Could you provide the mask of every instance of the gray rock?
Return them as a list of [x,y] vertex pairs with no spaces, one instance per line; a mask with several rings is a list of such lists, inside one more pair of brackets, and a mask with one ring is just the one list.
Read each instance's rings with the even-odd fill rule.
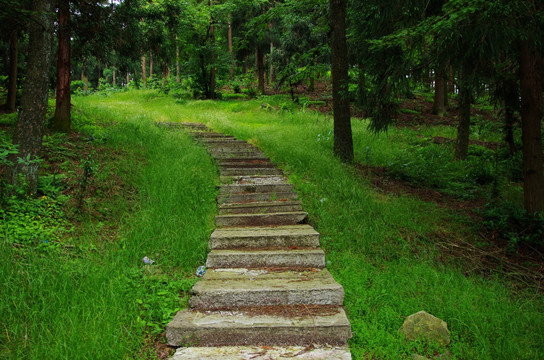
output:
[[441,345],[448,345],[450,342],[450,333],[447,327],[447,323],[440,319],[424,311],[420,311],[407,317],[399,331],[400,333],[404,335],[406,339],[411,340],[424,339],[422,340],[434,341]]

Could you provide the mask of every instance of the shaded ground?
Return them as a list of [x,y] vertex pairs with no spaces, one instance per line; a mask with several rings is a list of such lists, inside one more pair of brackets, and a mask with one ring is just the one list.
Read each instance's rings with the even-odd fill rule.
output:
[[[435,244],[440,252],[438,261],[443,264],[455,262],[459,263],[467,274],[474,272],[487,276],[497,272],[512,280],[519,288],[530,287],[544,291],[544,249],[535,247],[528,244],[520,244],[513,249],[503,234],[486,230],[482,225],[483,219],[477,210],[483,207],[487,202],[482,199],[468,201],[444,194],[436,190],[394,178],[388,175],[387,168],[357,164],[356,168],[360,175],[369,180],[375,190],[387,195],[402,196],[406,195],[415,197],[426,202],[431,202],[442,208],[449,210],[455,216],[460,215],[470,219],[472,229],[470,234],[453,229],[451,224],[444,224],[439,231],[435,232],[430,240]],[[408,238],[412,237],[417,238],[419,234],[403,234]]]

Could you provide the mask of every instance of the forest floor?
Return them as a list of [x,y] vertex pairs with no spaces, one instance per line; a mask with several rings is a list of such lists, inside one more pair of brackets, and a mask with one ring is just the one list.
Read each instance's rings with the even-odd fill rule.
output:
[[[215,212],[215,170],[206,153],[183,134],[154,127],[153,121],[203,122],[214,129],[237,136],[261,147],[288,175],[303,200],[312,224],[320,233],[331,274],[345,287],[347,309],[355,336],[350,342],[354,359],[408,359],[415,352],[433,356],[445,349],[402,341],[397,332],[405,316],[423,309],[447,321],[454,340],[448,349],[456,359],[535,359],[544,354],[543,273],[542,248],[511,242],[502,233],[483,226],[489,184],[462,183],[454,173],[463,170],[449,163],[455,130],[449,124],[455,120],[455,111],[448,112],[446,124],[434,125],[425,96],[417,96],[388,134],[369,134],[365,120],[353,119],[356,164],[347,168],[332,156],[331,123],[329,113],[319,114],[297,108],[281,109],[289,97],[278,95],[247,101],[178,101],[150,90],[75,98],[74,123],[78,131],[66,136],[49,134],[44,145],[44,178],[39,199],[2,208],[2,231],[0,272],[7,278],[0,314],[6,321],[0,336],[0,357],[11,359],[39,358],[44,349],[58,357],[166,359],[171,353],[160,334],[175,312],[186,306],[188,291],[195,282],[194,269],[203,263]],[[484,125],[483,120],[472,135],[477,154],[494,154],[500,141],[497,125]],[[519,183],[501,188],[507,198],[519,199]],[[30,210],[34,227],[22,227],[20,214]],[[489,107],[478,107],[477,119],[496,116]],[[0,132],[8,133],[14,124],[12,118],[2,118]],[[486,167],[488,162],[476,157],[470,160],[474,168]],[[158,265],[143,266],[142,256],[151,256]],[[41,301],[27,302],[38,290]],[[423,177],[430,173],[422,182],[410,170]],[[3,240],[18,237],[15,243]],[[63,284],[51,277],[54,272]],[[118,333],[128,334],[119,341]]]

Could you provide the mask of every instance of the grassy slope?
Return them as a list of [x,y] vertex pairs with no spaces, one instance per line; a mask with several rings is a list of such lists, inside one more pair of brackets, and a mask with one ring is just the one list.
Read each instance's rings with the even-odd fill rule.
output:
[[[466,359],[536,359],[544,354],[543,304],[541,296],[529,293],[513,295],[514,289],[500,279],[466,276],[454,266],[443,266],[436,260],[439,256],[433,242],[437,231],[454,232],[463,228],[462,224],[453,223],[446,213],[432,205],[407,197],[386,196],[374,192],[362,178],[332,157],[331,119],[312,113],[269,112],[261,109],[259,102],[187,102],[179,105],[167,97],[152,99],[151,93],[143,93],[144,104],[136,104],[134,94],[119,95],[109,106],[129,105],[135,113],[145,111],[150,117],[188,121],[199,121],[219,130],[256,143],[281,167],[286,170],[302,197],[313,224],[322,235],[322,245],[326,251],[329,267],[346,292],[346,306],[355,334],[350,344],[355,359],[370,358],[395,359],[401,357],[407,358],[415,351],[433,353],[434,349],[423,349],[423,344],[406,344],[397,332],[405,316],[423,309],[447,321],[453,338],[450,348],[456,358]],[[412,135],[404,130],[393,130],[386,136],[377,137],[368,133],[364,122],[353,121],[356,159],[369,157],[367,148],[372,149],[373,162],[383,163],[406,148],[405,138]],[[436,128],[435,132],[448,133],[443,128]],[[427,134],[432,134],[434,129],[426,129]],[[265,99],[274,105],[274,99]]]
[[[0,234],[0,273],[2,288],[0,299],[0,359],[96,359],[154,358],[152,346],[144,346],[147,336],[161,333],[175,311],[187,305],[184,296],[194,283],[194,269],[205,261],[207,240],[213,225],[216,171],[204,150],[193,146],[192,140],[184,135],[157,128],[147,116],[102,110],[95,98],[95,103],[85,105],[85,113],[94,120],[79,126],[90,128],[95,121],[118,124],[103,131],[107,146],[113,150],[122,149],[123,158],[110,159],[111,163],[99,164],[95,176],[98,181],[113,176],[122,176],[125,183],[138,190],[132,202],[121,197],[102,200],[102,206],[111,210],[110,221],[121,225],[117,236],[102,232],[105,223],[92,218],[82,220],[81,227],[72,237],[65,237],[60,241],[73,247],[42,246],[31,242],[20,248],[7,245],[14,240]],[[146,255],[158,262],[154,267],[144,267],[141,258]]]
[[[161,306],[181,306],[160,293],[187,290],[193,282],[188,274],[204,259],[204,250],[214,210],[213,170],[208,158],[185,137],[161,131],[147,124],[151,121],[199,121],[257,144],[287,173],[299,192],[311,217],[311,222],[321,234],[330,270],[346,291],[346,307],[355,333],[350,345],[355,359],[373,358],[386,359],[410,358],[412,352],[435,351],[420,344],[405,344],[397,332],[405,316],[423,309],[447,321],[452,333],[451,352],[459,359],[537,359],[544,354],[543,303],[541,295],[528,293],[513,295],[513,288],[500,279],[466,276],[452,265],[441,265],[433,241],[436,232],[462,230],[462,224],[455,223],[441,210],[432,205],[407,197],[387,196],[374,192],[356,172],[340,163],[332,155],[331,119],[312,113],[292,113],[261,110],[260,102],[190,102],[178,105],[169,97],[157,97],[151,92],[131,92],[104,98],[96,97],[78,98],[77,103],[87,114],[119,124],[108,137],[115,146],[144,148],[146,167],[138,170],[127,158],[130,177],[140,190],[139,200],[134,212],[123,217],[123,235],[118,244],[95,255],[86,253],[84,257],[59,261],[37,252],[24,263],[0,261],[0,275],[10,277],[7,296],[3,295],[2,316],[5,332],[10,334],[4,353],[11,357],[41,358],[52,348],[59,358],[122,358],[134,355],[133,351],[141,346],[143,333],[133,331],[138,328],[137,316],[153,316],[149,326],[157,326],[161,317],[168,318],[170,312],[160,313]],[[395,129],[387,136],[376,137],[368,133],[364,122],[354,121],[355,157],[383,164],[406,148],[407,132]],[[148,275],[139,265],[142,254],[157,254],[166,276]],[[6,259],[11,259],[13,249],[2,245]],[[427,133],[448,132],[443,129],[429,129]],[[179,249],[179,243],[187,244],[187,249]],[[0,344],[8,338],[1,334]],[[274,106],[275,99],[265,99]],[[56,274],[62,283],[49,275]],[[201,190],[201,198],[193,196]],[[32,344],[24,336],[29,333]]]

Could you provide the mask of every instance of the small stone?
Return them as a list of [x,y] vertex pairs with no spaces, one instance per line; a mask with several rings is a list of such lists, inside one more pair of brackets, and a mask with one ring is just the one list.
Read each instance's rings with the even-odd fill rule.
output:
[[428,358],[415,353],[413,354],[412,355],[412,360],[429,360]]
[[447,323],[440,319],[424,311],[420,311],[407,317],[399,331],[400,333],[404,335],[406,339],[411,340],[423,339],[426,340],[434,341],[441,345],[448,345],[450,342],[450,333],[447,327]]

